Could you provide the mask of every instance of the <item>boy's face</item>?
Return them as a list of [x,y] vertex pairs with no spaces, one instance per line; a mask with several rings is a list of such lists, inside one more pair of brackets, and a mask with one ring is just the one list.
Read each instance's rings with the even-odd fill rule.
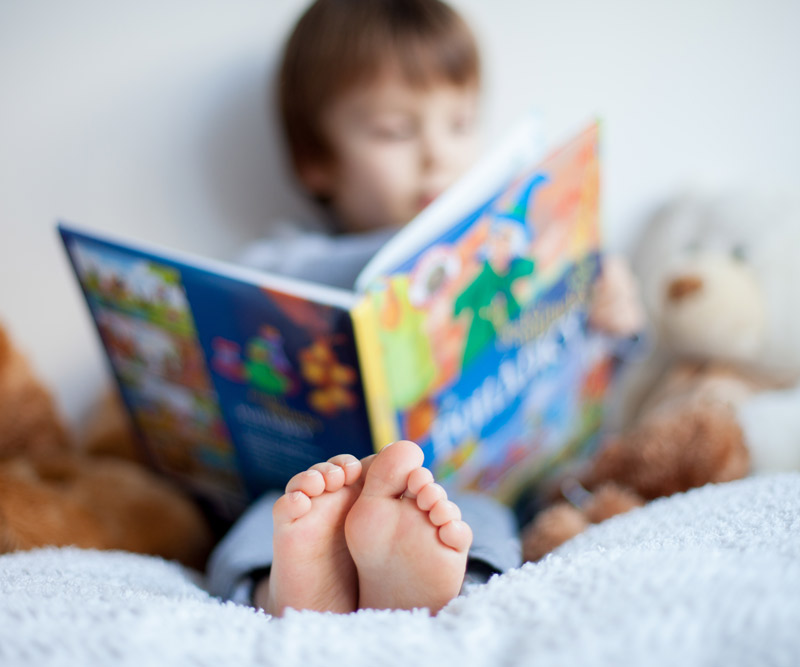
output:
[[355,233],[400,226],[408,222],[470,167],[476,156],[478,141],[477,127],[478,97],[476,88],[441,84],[425,89],[412,88],[399,76],[385,76],[374,84],[355,88],[338,98],[322,118],[323,127],[332,144],[335,161],[330,165],[311,164],[302,170],[301,178],[311,190],[330,197],[331,204],[344,232]]

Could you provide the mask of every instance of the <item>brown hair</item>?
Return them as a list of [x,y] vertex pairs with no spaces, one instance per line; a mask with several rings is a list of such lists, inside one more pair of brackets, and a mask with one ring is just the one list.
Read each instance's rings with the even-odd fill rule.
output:
[[316,0],[300,18],[285,47],[278,80],[280,112],[290,155],[295,172],[310,162],[334,160],[333,150],[321,127],[322,112],[335,98],[354,86],[369,84],[388,69],[395,68],[413,87],[424,88],[443,82],[459,86],[478,85],[480,76],[478,50],[474,36],[462,18],[451,8],[439,0]]

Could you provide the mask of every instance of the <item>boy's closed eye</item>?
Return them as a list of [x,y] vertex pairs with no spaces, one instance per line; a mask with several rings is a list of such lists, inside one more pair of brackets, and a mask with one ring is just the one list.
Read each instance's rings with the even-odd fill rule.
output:
[[371,121],[367,126],[368,132],[371,137],[380,141],[404,141],[413,139],[416,136],[417,130],[416,124],[410,119],[399,118],[397,119],[382,119]]
[[[367,126],[367,130],[370,137],[380,141],[395,142],[408,141],[413,139],[419,134],[419,125],[412,119],[399,119],[378,120],[370,122]],[[457,136],[463,136],[471,134],[475,129],[475,118],[473,114],[459,114],[448,121],[445,131]]]

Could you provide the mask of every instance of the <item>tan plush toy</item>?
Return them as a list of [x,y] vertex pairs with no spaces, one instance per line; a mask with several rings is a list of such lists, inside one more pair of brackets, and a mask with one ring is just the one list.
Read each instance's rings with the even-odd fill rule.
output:
[[25,357],[14,348],[5,330],[0,325],[0,459],[6,459],[21,454],[33,454],[40,451],[49,452],[67,450],[70,445],[68,437],[49,394],[35,378]]
[[0,326],[0,553],[49,545],[105,549],[118,549],[163,556],[197,568],[202,567],[211,547],[211,533],[202,514],[190,499],[166,481],[137,463],[129,460],[89,455],[71,442],[48,392],[35,377],[23,356],[11,343],[5,331]]
[[537,560],[590,525],[656,498],[713,482],[724,482],[755,472],[800,470],[800,295],[800,208],[793,202],[740,197],[716,200],[687,197],[666,208],[645,228],[633,260],[652,328],[653,352],[645,362],[635,365],[623,383],[626,395],[617,430],[587,468],[559,482],[561,500],[539,514],[522,534],[525,560]]

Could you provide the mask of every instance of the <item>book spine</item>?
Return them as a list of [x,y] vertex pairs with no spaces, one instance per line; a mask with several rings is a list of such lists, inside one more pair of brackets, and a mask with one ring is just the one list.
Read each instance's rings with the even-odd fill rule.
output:
[[393,409],[383,358],[383,353],[379,340],[376,316],[370,296],[364,296],[352,310],[351,314],[363,384],[373,446],[376,452],[386,445],[400,438],[396,415]]

